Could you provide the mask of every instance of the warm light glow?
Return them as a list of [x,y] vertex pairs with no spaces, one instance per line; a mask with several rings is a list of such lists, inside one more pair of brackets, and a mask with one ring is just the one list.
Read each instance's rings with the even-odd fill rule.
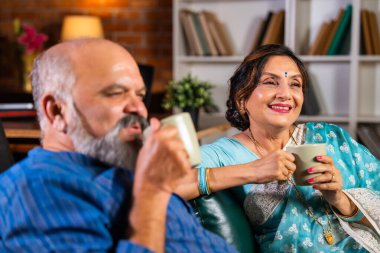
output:
[[81,38],[103,38],[103,31],[101,21],[99,17],[93,16],[75,15],[67,16],[64,18],[61,35],[61,39],[64,41],[69,40]]

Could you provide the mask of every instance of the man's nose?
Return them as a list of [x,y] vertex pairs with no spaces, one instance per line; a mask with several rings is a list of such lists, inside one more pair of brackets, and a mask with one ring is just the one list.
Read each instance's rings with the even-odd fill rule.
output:
[[144,103],[140,96],[134,95],[133,95],[130,100],[127,101],[125,106],[124,108],[124,112],[127,113],[132,113],[132,112],[144,117],[147,117],[147,108],[146,108]]

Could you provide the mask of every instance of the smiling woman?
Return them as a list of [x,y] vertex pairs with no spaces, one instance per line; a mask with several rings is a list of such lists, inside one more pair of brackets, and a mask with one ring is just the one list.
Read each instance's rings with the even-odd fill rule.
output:
[[[216,192],[233,187],[240,186],[243,197],[238,198],[239,206],[242,207],[254,231],[254,237],[260,248],[260,252],[265,252],[269,249],[274,252],[310,252],[315,248],[322,252],[340,251],[351,252],[379,252],[380,248],[379,234],[380,200],[380,180],[378,171],[380,163],[367,149],[356,142],[347,132],[335,125],[324,123],[295,124],[300,114],[309,80],[304,64],[287,47],[280,45],[265,45],[247,56],[230,79],[230,90],[227,106],[226,119],[235,127],[241,131],[229,138],[224,137],[211,144],[201,146],[201,164],[190,179],[180,185],[178,192],[190,199],[203,195],[210,195],[205,198],[195,200],[195,208],[203,221],[212,216],[216,221],[224,218],[216,217],[215,204],[210,208],[214,213],[203,215],[208,208],[202,207],[202,203],[212,203],[210,192]],[[318,154],[313,158],[318,164],[306,170],[311,177],[307,182],[307,186],[299,187],[293,183],[293,174],[296,168],[294,155],[285,151],[287,145],[301,145],[305,143],[326,143],[328,155]],[[215,229],[215,224],[209,224],[212,231],[218,232],[228,240],[230,235],[227,228]],[[215,194],[215,199],[221,199],[219,194]],[[370,208],[374,203],[378,208]]]

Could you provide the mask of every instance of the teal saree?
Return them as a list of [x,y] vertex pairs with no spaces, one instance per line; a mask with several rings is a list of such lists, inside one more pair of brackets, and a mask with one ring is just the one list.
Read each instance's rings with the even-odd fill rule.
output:
[[[329,156],[333,158],[335,166],[340,170],[343,178],[343,188],[345,192],[355,203],[371,223],[374,229],[370,229],[359,224],[345,222],[336,215],[323,199],[321,193],[309,186],[297,186],[320,223],[327,228],[328,221],[326,209],[330,220],[334,237],[334,244],[330,245],[324,240],[322,228],[307,213],[305,207],[297,197],[294,187],[287,182],[272,182],[265,184],[248,184],[243,186],[246,196],[244,203],[244,210],[255,230],[255,239],[260,246],[261,252],[340,252],[380,252],[380,241],[379,237],[380,225],[380,162],[363,146],[359,144],[344,130],[336,125],[324,123],[308,123],[299,125],[293,135],[296,143],[291,138],[287,144],[315,143],[326,143]],[[244,163],[258,159],[258,156],[243,145],[238,140],[231,138],[222,138],[213,143],[201,147],[202,167],[219,167]]]

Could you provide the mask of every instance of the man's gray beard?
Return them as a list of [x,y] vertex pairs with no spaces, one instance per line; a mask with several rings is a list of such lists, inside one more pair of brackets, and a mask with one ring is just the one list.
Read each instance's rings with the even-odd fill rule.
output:
[[68,134],[71,138],[74,146],[77,152],[84,154],[97,159],[105,163],[127,169],[134,170],[136,163],[138,153],[142,145],[142,140],[136,136],[135,141],[122,142],[119,136],[122,129],[135,123],[138,122],[143,130],[147,125],[147,120],[140,116],[133,114],[129,114],[118,122],[116,126],[103,137],[97,138],[93,136],[85,129],[82,118],[74,107],[73,111],[73,125],[68,128]]

